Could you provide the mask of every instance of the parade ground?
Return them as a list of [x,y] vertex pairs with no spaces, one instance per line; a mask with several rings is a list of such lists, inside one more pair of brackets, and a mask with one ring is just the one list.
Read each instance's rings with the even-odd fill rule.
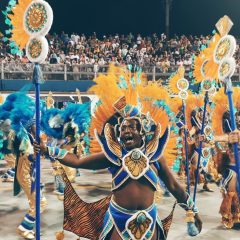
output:
[[[213,193],[203,192],[202,193],[200,185],[197,197],[197,204],[200,211],[200,215],[203,221],[203,229],[200,235],[194,238],[197,240],[240,240],[240,227],[230,230],[226,230],[222,225],[220,215],[218,212],[221,201],[221,196],[219,188],[212,184],[211,187],[214,191]],[[12,183],[6,183],[0,182],[0,239],[5,240],[18,240],[22,239],[16,233],[16,229],[28,209],[27,200],[23,192],[18,197],[13,197],[12,190]],[[46,210],[41,216],[41,240],[55,240],[55,233],[62,230],[63,214],[63,202],[59,201],[53,192],[54,188],[54,179],[51,173],[51,168],[50,163],[45,160],[42,163],[42,178],[45,183],[45,194],[48,204]],[[100,171],[96,172],[84,170],[80,170],[81,174],[73,185],[79,195],[87,202],[92,202],[100,199],[110,193],[110,185],[111,175],[106,171]],[[186,231],[185,212],[178,205],[175,211],[172,225],[169,233],[168,240],[183,240],[194,239],[188,236]],[[174,197],[165,197],[163,196],[159,205],[159,214],[162,219],[167,216],[170,212],[174,203]],[[65,231],[65,240],[75,240],[80,239],[75,235]],[[1,161],[1,174],[6,168],[4,161]]]

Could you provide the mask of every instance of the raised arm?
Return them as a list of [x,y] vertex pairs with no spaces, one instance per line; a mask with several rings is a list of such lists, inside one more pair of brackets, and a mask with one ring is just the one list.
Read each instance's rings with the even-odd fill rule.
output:
[[110,167],[111,164],[110,161],[108,161],[103,152],[99,152],[101,153],[96,153],[91,155],[85,156],[87,157],[80,158],[75,154],[69,153],[62,159],[58,159],[58,161],[64,165],[75,168],[90,169],[95,170],[104,169]]

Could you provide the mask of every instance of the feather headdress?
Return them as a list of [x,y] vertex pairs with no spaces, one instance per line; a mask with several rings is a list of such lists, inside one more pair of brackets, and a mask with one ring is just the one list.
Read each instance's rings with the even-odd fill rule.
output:
[[[154,83],[147,85],[145,85],[146,76],[142,73],[140,69],[137,72],[133,73],[126,67],[118,67],[111,65],[107,74],[108,75],[99,75],[95,80],[96,85],[89,90],[98,96],[99,102],[91,121],[90,130],[91,141],[90,146],[90,152],[100,152],[101,148],[97,141],[94,138],[94,130],[101,134],[106,123],[111,121],[112,125],[118,124],[118,120],[122,113],[130,116],[138,113],[146,119],[148,115],[154,123],[161,123],[161,135],[166,130],[167,126],[171,124],[171,120],[174,114],[168,106],[171,102],[170,96],[164,88]],[[123,107],[123,112],[118,111],[116,110],[121,108],[121,103]],[[113,105],[118,101],[118,107]],[[122,98],[122,102],[118,100]]]

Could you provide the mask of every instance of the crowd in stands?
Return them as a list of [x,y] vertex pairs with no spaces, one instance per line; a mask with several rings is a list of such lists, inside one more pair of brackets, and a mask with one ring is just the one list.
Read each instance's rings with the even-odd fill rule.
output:
[[[140,34],[134,35],[130,33],[126,35],[117,34],[113,35],[99,36],[94,32],[91,36],[87,36],[84,34],[78,34],[74,33],[70,35],[63,32],[60,34],[53,34],[47,36],[50,48],[49,54],[46,63],[53,64],[66,64],[73,72],[79,70],[74,68],[79,65],[94,65],[93,71],[98,71],[99,68],[109,64],[110,62],[116,64],[136,64],[142,67],[149,67],[156,66],[159,72],[171,72],[176,66],[183,65],[187,68],[191,66],[192,62],[192,56],[200,51],[201,48],[209,42],[211,36],[175,36],[168,40],[165,34],[157,35],[156,33],[146,37]],[[20,63],[28,63],[26,56],[20,57],[12,55],[8,44],[0,40],[0,62],[9,63],[15,70],[17,69],[25,71]],[[236,57],[239,64],[240,62],[240,50],[237,48]]]

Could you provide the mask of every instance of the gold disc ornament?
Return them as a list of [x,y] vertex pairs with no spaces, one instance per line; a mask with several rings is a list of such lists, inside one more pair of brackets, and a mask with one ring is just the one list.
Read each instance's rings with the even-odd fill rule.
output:
[[210,137],[213,133],[213,132],[212,128],[208,125],[206,126],[205,126],[204,130],[204,134],[206,137]]
[[205,158],[209,158],[211,154],[209,147],[206,147],[202,149],[202,157]]
[[217,87],[213,86],[212,87],[208,92],[209,96],[213,97],[216,93],[217,91],[216,92],[216,88]]
[[219,41],[217,45],[214,50],[214,60],[216,63],[220,63],[224,58],[231,57],[233,56],[236,49],[236,41],[234,37],[230,35],[225,35],[227,36],[222,37]]
[[202,90],[205,91],[210,91],[212,88],[212,81],[208,79],[206,79],[202,81],[201,86]]
[[180,98],[184,100],[187,99],[188,95],[188,92],[186,91],[180,91],[178,95],[179,97]]
[[231,57],[232,58],[225,58],[224,61],[223,59],[219,65],[218,72],[218,76],[220,81],[224,81],[224,79],[225,79],[232,76],[234,73],[236,68],[236,64],[235,59]]
[[45,36],[49,31],[51,27],[53,20],[53,13],[52,9],[48,3],[46,1],[42,0],[33,0],[29,5],[26,10],[24,16],[24,28],[27,33],[32,37],[41,36]]
[[186,91],[188,89],[189,85],[189,83],[187,79],[183,78],[182,78],[178,80],[177,83],[177,88],[181,91]]
[[45,37],[33,37],[35,38],[31,38],[27,44],[26,49],[26,53],[27,57],[31,62],[36,63],[43,63],[47,57],[48,53],[48,48],[49,50],[48,43]]

